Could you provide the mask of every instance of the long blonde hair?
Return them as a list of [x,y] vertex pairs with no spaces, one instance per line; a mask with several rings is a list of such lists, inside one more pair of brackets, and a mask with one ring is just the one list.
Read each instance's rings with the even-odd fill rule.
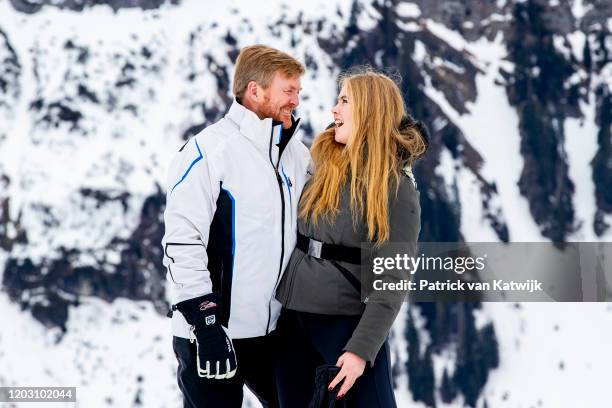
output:
[[318,135],[313,144],[311,151],[315,168],[315,172],[300,201],[300,217],[317,223],[320,217],[334,218],[338,214],[341,192],[347,180],[350,184],[350,205],[354,224],[363,215],[367,224],[368,238],[379,244],[389,240],[389,192],[394,185],[397,193],[401,168],[410,165],[426,151],[426,142],[416,126],[399,126],[405,119],[405,105],[399,88],[388,76],[367,68],[359,72],[340,76],[340,86],[346,85],[352,112],[352,132],[346,145],[334,141],[335,127],[330,128]]

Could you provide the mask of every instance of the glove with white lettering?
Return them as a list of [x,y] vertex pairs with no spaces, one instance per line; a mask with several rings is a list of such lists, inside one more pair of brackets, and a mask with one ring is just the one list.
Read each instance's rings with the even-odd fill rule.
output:
[[236,374],[237,362],[233,345],[220,322],[220,308],[218,304],[216,294],[213,293],[196,298],[177,303],[175,308],[180,311],[191,326],[195,336],[197,351],[197,360],[198,376],[210,379],[230,379]]

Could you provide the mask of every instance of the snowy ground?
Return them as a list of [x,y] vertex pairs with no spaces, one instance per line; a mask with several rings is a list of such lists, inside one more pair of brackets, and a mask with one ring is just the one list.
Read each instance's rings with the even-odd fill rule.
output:
[[67,334],[58,342],[58,331],[47,329],[8,300],[6,294],[0,292],[0,302],[3,313],[3,327],[11,327],[0,334],[0,383],[5,386],[77,386],[77,406],[86,407],[116,406],[121,407],[134,406],[138,398],[145,407],[178,406],[179,394],[174,379],[176,364],[172,351],[169,319],[156,313],[148,302],[136,303],[125,300],[118,300],[110,304],[95,298],[85,298],[81,307],[71,308]]
[[609,370],[612,365],[612,355],[609,351],[612,340],[612,303],[522,303],[517,311],[511,303],[487,303],[484,308],[485,312],[493,317],[500,347],[500,368],[493,372],[484,392],[490,407],[499,408],[514,407],[518,408],[539,407],[564,408],[576,407],[593,408],[609,406]]
[[[67,333],[58,343],[56,331],[46,329],[8,300],[4,293],[0,293],[0,306],[4,330],[0,333],[0,386],[77,386],[78,407],[129,407],[134,406],[157,407],[180,407],[181,399],[175,381],[176,363],[172,352],[169,320],[155,313],[149,304],[118,300],[110,304],[94,298],[85,299],[82,306],[71,309]],[[490,408],[527,408],[537,406],[559,408],[600,408],[608,396],[609,369],[612,365],[612,353],[606,353],[612,343],[612,304],[598,303],[523,303],[518,306],[508,303],[485,303],[481,318],[493,321],[500,345],[500,367],[492,372],[479,404],[486,398]],[[404,373],[398,380],[396,395],[399,407],[424,408],[424,403],[416,404],[406,390],[407,379]],[[258,407],[251,396],[246,397],[244,407]],[[439,404],[445,408],[459,408],[463,405],[458,401],[450,405]],[[402,320],[398,320],[396,330],[401,333]],[[403,340],[398,346],[405,347]]]

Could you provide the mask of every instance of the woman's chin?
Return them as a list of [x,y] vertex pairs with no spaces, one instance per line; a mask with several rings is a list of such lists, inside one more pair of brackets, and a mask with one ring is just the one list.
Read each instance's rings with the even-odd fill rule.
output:
[[340,133],[336,130],[334,136],[334,140],[338,143],[342,144],[346,144],[346,141],[342,134]]

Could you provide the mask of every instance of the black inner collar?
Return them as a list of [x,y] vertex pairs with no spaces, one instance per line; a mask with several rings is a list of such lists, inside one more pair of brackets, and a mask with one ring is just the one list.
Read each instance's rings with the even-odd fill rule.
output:
[[[295,119],[292,115],[292,124],[290,128],[286,129],[283,128],[280,140],[276,145],[279,147],[279,157],[293,136],[301,119]],[[283,122],[279,121],[273,120],[273,127],[278,125],[282,126]]]

